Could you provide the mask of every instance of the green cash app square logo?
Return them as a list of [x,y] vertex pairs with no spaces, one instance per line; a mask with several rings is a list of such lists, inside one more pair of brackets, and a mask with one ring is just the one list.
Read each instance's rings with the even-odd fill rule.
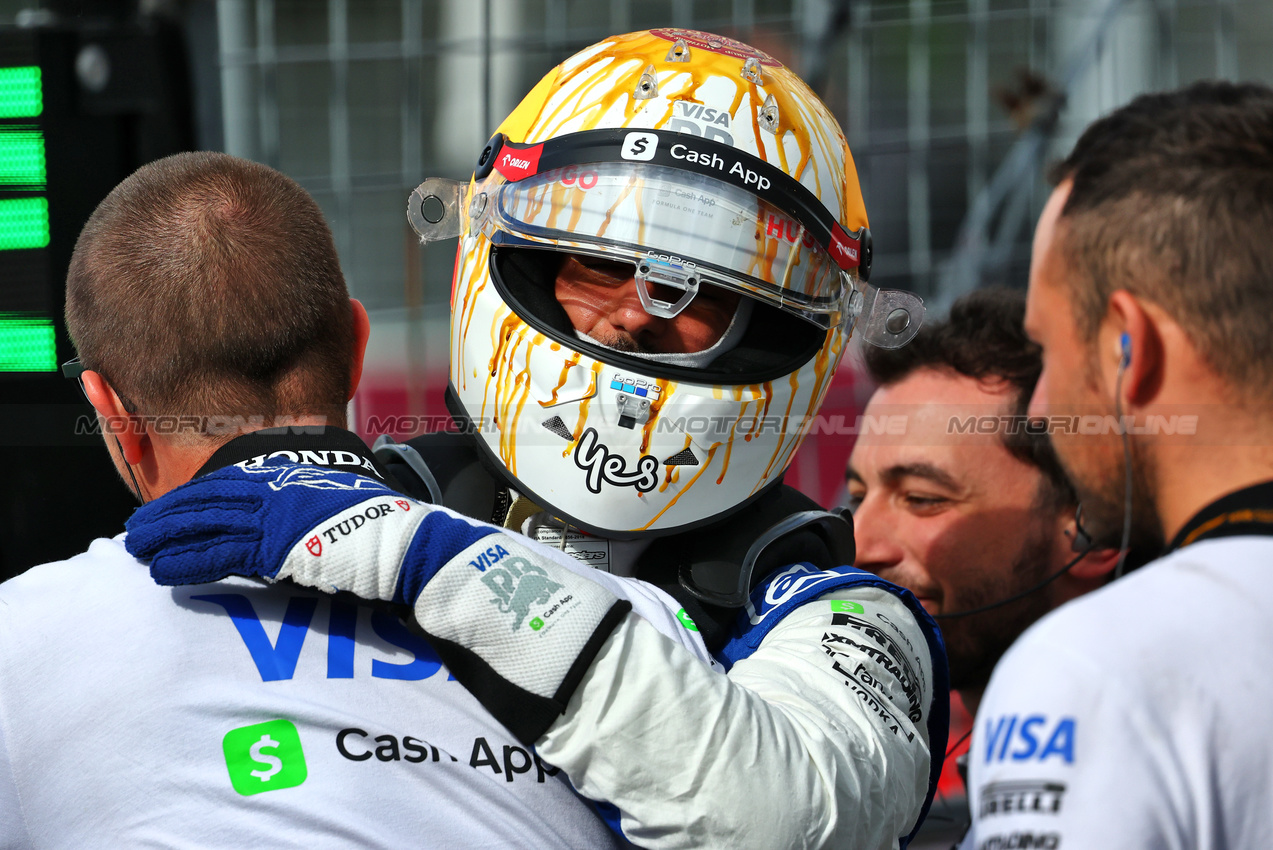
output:
[[298,786],[307,779],[307,768],[297,728],[291,721],[279,719],[233,729],[224,736],[223,747],[228,772],[234,789],[240,794],[245,796]]
[[699,629],[694,621],[684,608],[682,608],[677,611],[676,616],[678,620],[685,629],[697,632]]
[[845,600],[831,600],[831,611],[839,613],[852,613],[861,614],[865,613],[862,605],[856,602]]

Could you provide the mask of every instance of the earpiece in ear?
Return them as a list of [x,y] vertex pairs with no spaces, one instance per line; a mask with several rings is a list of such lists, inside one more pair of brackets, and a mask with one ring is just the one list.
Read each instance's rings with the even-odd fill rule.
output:
[[1071,542],[1071,550],[1076,553],[1086,553],[1094,548],[1092,539],[1082,524],[1082,505],[1080,504],[1076,509],[1074,518],[1075,528]]
[[1129,334],[1125,332],[1120,335],[1120,368],[1125,368],[1130,364],[1131,356],[1131,338]]

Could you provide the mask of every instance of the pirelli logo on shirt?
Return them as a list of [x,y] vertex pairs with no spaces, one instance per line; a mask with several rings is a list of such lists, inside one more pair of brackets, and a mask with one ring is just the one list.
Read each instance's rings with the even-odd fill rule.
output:
[[1000,815],[1021,814],[1059,814],[1066,790],[1066,784],[1047,780],[1020,780],[987,783],[980,790],[979,817],[984,818]]

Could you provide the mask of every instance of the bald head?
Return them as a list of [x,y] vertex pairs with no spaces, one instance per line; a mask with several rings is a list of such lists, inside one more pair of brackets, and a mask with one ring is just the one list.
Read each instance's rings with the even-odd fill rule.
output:
[[85,366],[102,374],[133,412],[162,415],[273,417],[318,414],[342,423],[350,383],[354,328],[348,294],[328,227],[314,200],[295,182],[267,166],[217,153],[183,153],[147,164],[124,181],[99,205],[81,232],[68,271],[66,308],[67,328]]

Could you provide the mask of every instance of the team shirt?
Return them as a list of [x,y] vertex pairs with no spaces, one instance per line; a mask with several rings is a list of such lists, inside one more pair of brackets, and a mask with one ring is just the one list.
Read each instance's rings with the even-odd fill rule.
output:
[[236,578],[206,585],[162,589],[124,549],[121,538],[97,540],[77,558],[36,568],[0,586],[0,848],[167,847],[527,847],[529,834],[545,846],[589,848],[625,846],[555,768],[515,741],[442,667],[429,645],[391,614],[343,598]]
[[[939,638],[918,624],[923,611],[904,592],[851,568],[825,573],[795,564],[757,588],[729,644],[713,657],[676,601],[651,585],[575,565],[634,606],[587,673],[574,701],[534,749],[519,745],[449,674],[427,643],[387,610],[282,584],[235,578],[200,586],[160,588],[124,549],[121,538],[95,541],[82,556],[32,570],[0,587],[0,848],[164,845],[168,847],[609,847],[635,842],[649,848],[741,845],[876,848],[903,847],[933,791],[930,749],[942,749],[945,673]],[[351,459],[315,448],[301,461],[373,468],[374,462],[350,442]],[[670,781],[682,790],[675,798],[650,790]]]
[[1263,485],[1224,498],[1195,517],[1182,531],[1169,554],[1097,592],[1067,604],[1034,625],[1018,640],[997,666],[978,712],[970,753],[970,805],[975,824],[962,847],[975,849],[1112,847],[1216,850],[1273,846],[1273,744],[1265,722],[1273,691],[1267,663],[1273,656],[1273,544],[1268,523],[1273,516],[1273,486]]

